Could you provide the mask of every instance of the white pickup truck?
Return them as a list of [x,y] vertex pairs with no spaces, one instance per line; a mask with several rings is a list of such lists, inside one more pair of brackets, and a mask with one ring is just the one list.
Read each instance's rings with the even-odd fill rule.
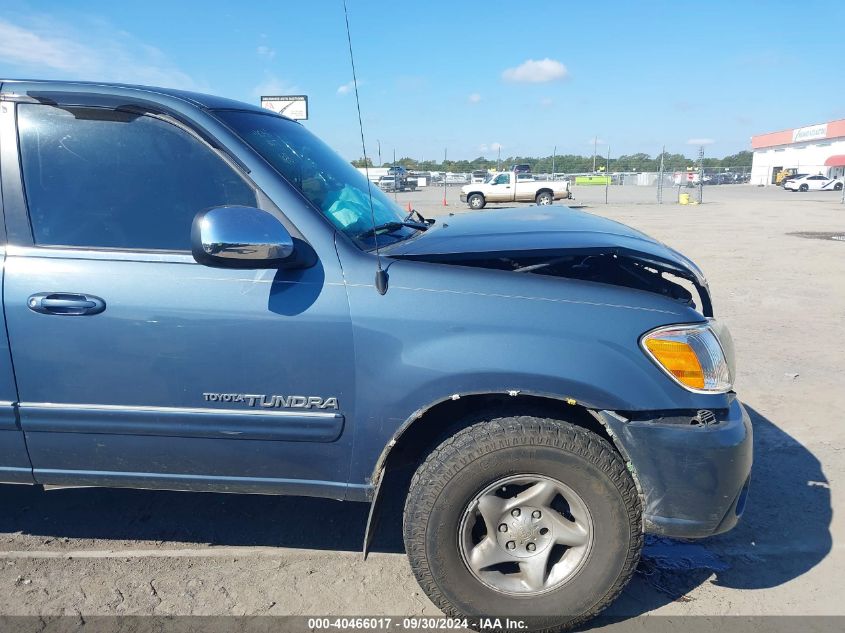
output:
[[467,203],[470,208],[476,210],[483,209],[487,203],[498,202],[534,202],[539,205],[550,205],[555,200],[571,198],[570,182],[566,180],[562,181],[538,180],[532,174],[511,172],[504,172],[492,176],[483,183],[475,183],[461,187],[460,201]]

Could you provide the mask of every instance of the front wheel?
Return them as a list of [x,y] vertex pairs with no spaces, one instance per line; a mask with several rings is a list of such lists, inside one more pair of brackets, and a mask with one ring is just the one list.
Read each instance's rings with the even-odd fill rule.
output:
[[632,576],[642,548],[642,512],[636,488],[622,458],[606,440],[580,427],[558,420],[522,416],[488,420],[472,425],[443,442],[417,470],[411,484],[404,515],[404,539],[412,569],[423,590],[447,615],[471,618],[477,616],[520,617],[531,630],[571,628],[595,616],[616,598]]
[[807,192],[809,188],[807,184],[802,184],[801,186],[800,184],[799,191],[802,192]]
[[467,201],[470,208],[474,210],[480,210],[484,208],[486,204],[486,201],[483,195],[478,193],[470,195]]
[[554,198],[551,192],[544,191],[537,194],[536,199],[536,204],[545,206],[553,204]]

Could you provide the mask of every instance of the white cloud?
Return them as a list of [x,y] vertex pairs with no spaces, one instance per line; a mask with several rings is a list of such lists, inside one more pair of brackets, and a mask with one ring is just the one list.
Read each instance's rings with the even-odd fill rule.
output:
[[[337,88],[337,95],[345,95],[354,92],[355,86],[355,81],[350,81],[342,85]],[[358,81],[359,86],[363,85],[364,81]]]
[[77,29],[49,17],[32,15],[14,22],[0,18],[0,40],[4,46],[3,59],[7,74],[23,73],[54,78],[114,81],[203,90],[205,86],[180,69],[160,50],[146,43],[102,20],[84,20],[84,27]]
[[479,151],[483,154],[493,152],[497,152],[504,148],[502,144],[494,142],[489,144],[481,144],[479,147]]
[[714,139],[708,138],[692,138],[687,141],[687,144],[692,145],[709,145],[715,143]]
[[279,96],[300,94],[299,87],[288,83],[275,75],[271,73],[265,73],[265,79],[253,88],[253,95],[258,97],[263,96]]
[[561,62],[548,58],[540,60],[535,60],[531,59],[527,60],[518,66],[504,70],[502,74],[504,80],[514,82],[541,83],[565,79],[568,75],[568,70]]
[[276,54],[275,49],[265,45],[259,45],[256,50],[258,56],[269,61],[273,60]]
[[478,93],[471,93],[468,97],[468,102],[474,104],[479,103],[482,99],[481,95]]

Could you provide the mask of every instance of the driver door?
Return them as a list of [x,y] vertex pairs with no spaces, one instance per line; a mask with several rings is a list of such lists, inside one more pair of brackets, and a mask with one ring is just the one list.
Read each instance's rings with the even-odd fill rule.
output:
[[511,181],[511,175],[507,173],[497,175],[492,182],[489,194],[485,196],[489,202],[506,202],[514,200],[513,189]]
[[[352,410],[353,378],[352,334],[347,301],[336,254],[303,271],[211,269],[195,263],[189,252],[191,222],[198,210],[221,205],[258,206],[255,186],[232,164],[188,129],[166,118],[113,110],[17,103],[18,157],[14,141],[2,147],[4,207],[21,229],[7,251],[4,301],[19,398],[19,413],[37,483],[129,486],[344,496],[351,445],[345,426],[346,414]],[[2,120],[4,140],[16,138],[11,107]]]

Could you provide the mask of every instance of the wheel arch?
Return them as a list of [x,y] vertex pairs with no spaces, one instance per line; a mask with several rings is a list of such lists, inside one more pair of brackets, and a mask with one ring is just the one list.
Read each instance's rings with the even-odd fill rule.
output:
[[467,205],[471,207],[471,198],[474,196],[481,196],[482,200],[482,209],[487,203],[486,195],[483,192],[475,190],[477,191],[471,191],[466,194],[466,199]]
[[373,489],[370,510],[364,537],[363,554],[366,559],[377,526],[383,498],[390,494],[406,494],[412,472],[440,442],[462,429],[491,416],[499,417],[515,414],[561,419],[591,431],[604,438],[628,462],[627,455],[600,418],[589,408],[575,399],[561,396],[520,391],[457,394],[438,400],[415,412],[398,428],[379,456],[370,479]]
[[552,197],[554,199],[555,194],[553,189],[547,187],[543,187],[535,192],[535,200],[543,193],[549,193]]

